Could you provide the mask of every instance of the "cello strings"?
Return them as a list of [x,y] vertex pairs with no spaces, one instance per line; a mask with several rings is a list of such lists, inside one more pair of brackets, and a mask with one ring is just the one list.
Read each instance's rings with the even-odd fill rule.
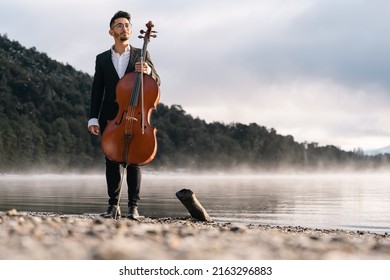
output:
[[141,114],[141,118],[142,134],[144,134],[144,95],[143,72],[143,61],[144,63],[143,57],[143,53],[141,56],[141,88],[141,105],[142,109]]
[[128,150],[133,133],[132,133],[134,118],[135,120],[134,116],[135,108],[131,106],[129,106],[127,110],[126,116],[125,119],[125,126],[124,137],[125,147],[123,156],[123,160],[126,162],[128,162]]

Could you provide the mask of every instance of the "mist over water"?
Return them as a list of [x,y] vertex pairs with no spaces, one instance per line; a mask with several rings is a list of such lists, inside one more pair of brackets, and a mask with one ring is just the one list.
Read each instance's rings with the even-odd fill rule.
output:
[[[263,174],[257,175],[207,174],[195,175],[180,173],[160,173],[144,172],[141,191],[140,214],[149,217],[187,217],[189,213],[174,194],[183,188],[191,189],[214,221],[248,224],[261,224],[305,227],[327,229],[361,230],[381,233],[390,232],[390,175],[385,173],[311,174]],[[14,208],[20,211],[54,212],[68,214],[97,214],[106,210],[107,202],[105,179],[104,175],[54,174],[31,174],[27,175],[0,175],[0,210],[5,211]],[[121,203],[123,212],[127,211],[127,188],[124,184]]]

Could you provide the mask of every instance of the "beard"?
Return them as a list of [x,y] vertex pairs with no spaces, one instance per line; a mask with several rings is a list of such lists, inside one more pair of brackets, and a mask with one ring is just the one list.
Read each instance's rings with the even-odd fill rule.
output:
[[121,41],[127,41],[129,38],[129,36],[127,35],[121,35],[120,38]]
[[126,33],[122,33],[120,34],[115,32],[114,34],[115,38],[119,38],[122,42],[125,41],[129,40],[129,35]]

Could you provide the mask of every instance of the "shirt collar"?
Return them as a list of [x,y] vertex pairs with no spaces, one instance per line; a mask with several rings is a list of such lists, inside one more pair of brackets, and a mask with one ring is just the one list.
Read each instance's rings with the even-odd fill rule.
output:
[[[124,53],[121,55],[126,54],[130,53],[130,45],[126,45],[128,46],[126,47]],[[111,53],[115,55],[119,55],[119,53],[115,52],[114,49],[114,44],[111,48]]]

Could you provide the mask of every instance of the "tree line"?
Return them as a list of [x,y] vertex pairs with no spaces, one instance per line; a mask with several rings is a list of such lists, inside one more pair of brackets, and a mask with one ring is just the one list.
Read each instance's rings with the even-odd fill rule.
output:
[[[86,171],[104,167],[104,160],[100,148],[99,138],[90,136],[86,127],[88,117],[92,77],[84,72],[78,71],[68,64],[59,63],[33,48],[27,49],[15,41],[9,40],[6,35],[0,35],[0,172],[31,170],[72,171]],[[158,151],[156,157],[147,167],[156,170],[168,170],[181,168],[207,170],[217,169],[230,170],[239,167],[260,168],[264,170],[272,170],[288,166],[301,169],[309,169],[348,166],[355,168],[375,168],[386,166],[390,155],[366,156],[360,151],[346,152],[334,146],[320,146],[316,143],[297,143],[291,135],[284,136],[277,133],[275,129],[262,126],[255,123],[248,124],[234,123],[227,124],[219,122],[208,123],[201,119],[192,117],[179,105],[168,106],[161,103],[157,107],[157,111],[152,114],[151,124],[157,127]]]

